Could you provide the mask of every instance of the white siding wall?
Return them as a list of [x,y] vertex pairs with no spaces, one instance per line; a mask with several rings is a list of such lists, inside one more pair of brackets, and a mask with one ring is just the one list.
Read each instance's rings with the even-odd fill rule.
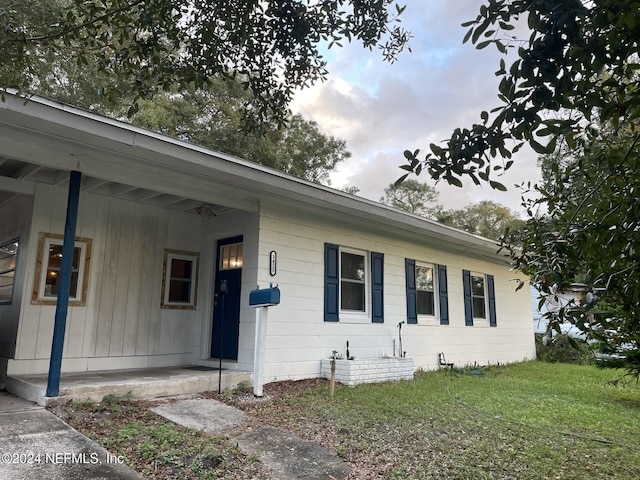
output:
[[[282,291],[282,304],[270,309],[264,381],[319,376],[321,359],[329,356],[334,349],[344,352],[345,341],[349,340],[351,354],[360,359],[393,354],[393,340],[398,338],[398,322],[406,320],[404,258],[447,265],[450,325],[403,325],[403,348],[419,368],[437,368],[437,353],[441,351],[455,364],[508,362],[535,357],[529,290],[515,291],[514,273],[505,266],[441,250],[434,244],[415,245],[393,232],[384,232],[327,214],[323,218],[292,206],[262,207],[260,213],[232,211],[203,222],[199,216],[86,193],[81,193],[77,235],[93,240],[86,307],[70,306],[64,348],[63,372],[182,364],[210,358],[213,289],[217,240],[244,235],[244,253],[238,362],[224,362],[227,368],[252,371],[256,310],[248,306],[249,291],[276,282]],[[20,238],[30,240],[31,248],[23,248],[18,267],[24,268],[15,359],[8,362],[8,373],[45,373],[48,368],[55,307],[31,304],[39,232],[63,234],[67,189],[39,184],[33,201],[33,219],[29,225],[30,200],[23,198],[19,207],[25,211],[11,231],[30,232]],[[384,324],[354,323],[342,318],[339,323],[324,322],[324,242],[384,254]],[[164,248],[201,252],[197,310],[172,310],[160,308]],[[462,268],[495,275],[498,328],[465,326],[462,297]],[[277,276],[269,276],[269,251],[278,253]]]
[[[414,360],[417,368],[437,368],[437,352],[445,352],[448,361],[461,365],[517,361],[535,356],[530,293],[526,287],[515,293],[516,284],[513,280],[517,275],[506,266],[441,250],[435,245],[410,243],[391,232],[377,233],[371,228],[359,227],[346,218],[342,221],[322,220],[306,212],[283,207],[264,207],[261,212],[258,280],[262,287],[272,281],[279,284],[282,296],[281,305],[270,308],[264,378],[267,382],[276,379],[313,377],[320,373],[320,358],[329,356],[334,349],[343,353],[346,340],[350,341],[350,353],[357,358],[376,357],[393,354],[393,340],[398,338],[398,323],[406,320],[405,258],[447,265],[450,325],[402,325],[403,348]],[[323,322],[324,294],[324,243],[384,253],[384,324],[351,323],[343,319],[338,323]],[[463,268],[495,276],[497,327],[481,326],[466,327],[464,320],[462,273]],[[278,271],[275,277],[269,277],[269,253],[272,249],[278,253]]]
[[[202,221],[198,216],[81,192],[76,236],[93,239],[86,306],[69,306],[64,348],[63,371],[79,371],[184,364],[192,359],[194,352],[194,326],[200,325],[203,309],[201,302],[196,310],[160,309],[164,248],[200,252]],[[38,240],[39,232],[63,234],[66,209],[67,189],[39,184],[35,196],[34,213],[30,236],[33,241],[28,256],[23,255],[19,261],[26,265],[25,293],[22,297],[22,309],[15,359],[9,362],[8,373],[43,373],[47,372],[51,346],[55,307],[31,304]],[[207,287],[201,276],[200,290]]]
[[[27,254],[31,242],[29,236],[33,203],[33,196],[16,196],[12,201],[0,208],[0,243],[5,243],[19,236],[19,249],[14,280],[14,287],[12,299],[12,303],[8,305],[0,305],[0,358],[8,359],[13,357],[16,343],[17,332],[19,321],[21,300],[25,292],[23,291],[24,281],[27,271]],[[0,365],[0,374],[3,369]]]

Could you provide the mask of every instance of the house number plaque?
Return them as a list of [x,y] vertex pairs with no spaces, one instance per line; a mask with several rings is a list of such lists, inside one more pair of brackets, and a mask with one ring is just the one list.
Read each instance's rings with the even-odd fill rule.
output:
[[277,254],[275,250],[270,252],[270,268],[269,272],[271,276],[275,276],[277,271]]

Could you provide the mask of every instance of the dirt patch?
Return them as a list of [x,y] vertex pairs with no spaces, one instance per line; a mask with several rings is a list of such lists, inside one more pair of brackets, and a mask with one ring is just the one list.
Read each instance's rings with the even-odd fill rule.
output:
[[48,409],[74,428],[103,446],[113,455],[122,456],[127,464],[147,478],[161,480],[180,478],[190,480],[215,478],[220,479],[272,479],[272,475],[255,457],[243,454],[232,440],[223,436],[205,434],[194,429],[180,426],[154,413],[150,409],[167,402],[123,399],[113,399],[101,404],[90,402],[71,402],[54,406]]

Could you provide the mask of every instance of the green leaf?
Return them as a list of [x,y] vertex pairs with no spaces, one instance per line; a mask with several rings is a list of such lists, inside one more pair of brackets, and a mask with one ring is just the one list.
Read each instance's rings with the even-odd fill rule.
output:
[[469,29],[465,35],[463,39],[463,44],[467,43],[473,33],[473,29]]
[[406,174],[402,176],[394,182],[394,186],[398,186],[407,178],[409,174]]
[[502,184],[498,182],[494,181],[490,181],[489,183],[492,188],[496,190],[503,191],[507,191],[507,188]]
[[453,176],[449,174],[448,174],[444,176],[444,180],[451,185],[461,188],[463,185],[461,181],[456,177]]
[[430,148],[434,155],[438,156],[442,156],[444,153],[444,149],[433,143],[431,143],[430,146]]
[[532,139],[529,142],[530,145],[535,152],[539,154],[544,154],[549,153],[548,149],[544,146]]

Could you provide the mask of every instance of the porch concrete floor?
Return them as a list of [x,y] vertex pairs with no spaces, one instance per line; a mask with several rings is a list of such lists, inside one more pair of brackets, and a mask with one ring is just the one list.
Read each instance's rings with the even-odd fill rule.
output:
[[[6,381],[6,391],[41,405],[68,400],[86,400],[101,401],[105,395],[123,396],[129,393],[135,398],[154,398],[218,390],[219,370],[208,369],[198,366],[184,366],[126,370],[120,370],[72,373],[62,373],[58,397],[46,397],[47,375],[8,375]],[[241,383],[251,384],[251,373],[222,369],[221,386],[222,390],[233,389]]]

